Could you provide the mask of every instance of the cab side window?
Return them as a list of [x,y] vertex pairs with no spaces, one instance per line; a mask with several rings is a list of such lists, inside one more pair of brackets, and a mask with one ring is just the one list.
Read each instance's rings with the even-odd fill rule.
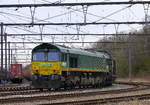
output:
[[68,61],[67,60],[67,54],[66,53],[62,53],[61,60],[64,62]]
[[69,67],[73,68],[77,68],[79,66],[77,65],[78,63],[77,57],[69,57]]

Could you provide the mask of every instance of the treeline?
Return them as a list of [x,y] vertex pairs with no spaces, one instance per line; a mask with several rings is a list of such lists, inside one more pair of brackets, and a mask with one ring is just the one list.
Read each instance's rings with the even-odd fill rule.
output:
[[[144,26],[142,26],[144,27],[140,30],[127,33],[123,32],[118,34],[122,34],[121,35],[111,36],[104,37],[104,38],[99,40],[97,43],[93,44],[92,43],[92,48],[96,48],[104,49],[112,53],[114,59],[116,60],[117,64],[117,72],[119,77],[127,77],[128,75],[129,65],[131,68],[132,72],[132,76],[146,76],[150,75],[150,26],[148,25]],[[100,43],[103,42],[105,43]]]

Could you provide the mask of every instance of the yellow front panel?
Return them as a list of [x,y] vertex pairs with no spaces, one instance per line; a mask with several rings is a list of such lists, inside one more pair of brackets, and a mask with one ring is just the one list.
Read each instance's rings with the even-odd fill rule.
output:
[[43,75],[53,75],[51,74],[61,75],[62,70],[61,66],[61,62],[57,62],[59,61],[55,62],[32,62],[32,75],[35,75],[37,72],[38,70],[38,74]]

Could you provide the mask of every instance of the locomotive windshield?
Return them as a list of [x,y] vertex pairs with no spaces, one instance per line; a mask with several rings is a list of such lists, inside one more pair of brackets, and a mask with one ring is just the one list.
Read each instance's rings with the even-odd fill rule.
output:
[[59,61],[59,53],[57,52],[48,52],[48,61]]
[[37,52],[33,53],[33,61],[59,61],[59,53],[57,52]]
[[35,52],[37,53],[33,53],[33,61],[45,61],[45,53],[43,52]]

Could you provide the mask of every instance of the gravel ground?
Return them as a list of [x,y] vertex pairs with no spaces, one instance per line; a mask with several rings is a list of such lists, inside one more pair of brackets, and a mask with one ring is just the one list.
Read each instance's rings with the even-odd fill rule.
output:
[[[102,104],[105,105],[150,105],[150,100],[146,100],[138,101],[139,100],[135,101],[123,102],[118,103],[114,103]],[[26,103],[22,103],[8,104],[4,104],[7,105],[32,105],[43,104],[40,102],[24,102]],[[101,103],[100,105],[102,105]]]
[[137,100],[135,101],[123,102],[110,104],[103,104],[106,105],[150,105],[150,100]]
[[105,95],[99,95],[84,97],[80,97],[70,98],[64,99],[54,100],[48,101],[50,102],[46,101],[49,103],[55,103],[59,102],[57,103],[62,102],[72,101],[83,100],[88,100],[97,99],[110,98],[118,97],[123,96],[125,96],[134,95],[132,94],[137,95],[150,93],[150,88],[149,90],[145,90],[136,92],[130,92],[119,94],[113,94],[107,95],[109,94]]
[[[130,81],[135,82],[141,82],[150,83],[149,79],[150,81],[150,76],[146,77],[148,76],[140,78],[132,78],[132,80]],[[129,78],[117,78],[116,81],[129,82]]]
[[[6,84],[6,87],[20,87],[29,86],[29,82],[25,82],[18,84],[16,84],[9,82]],[[3,88],[5,86],[2,84],[0,84],[0,88]]]

